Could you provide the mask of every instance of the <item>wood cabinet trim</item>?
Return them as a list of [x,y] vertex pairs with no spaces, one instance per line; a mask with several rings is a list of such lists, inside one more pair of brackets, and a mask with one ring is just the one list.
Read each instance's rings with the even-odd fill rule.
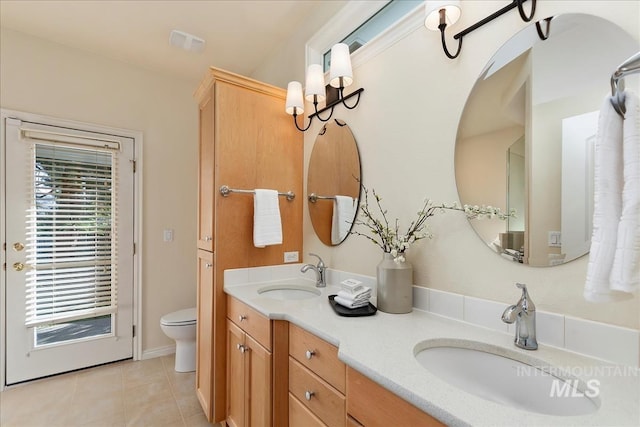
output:
[[234,73],[214,67],[210,67],[207,73],[194,93],[194,97],[200,104],[207,96],[216,81],[220,81],[247,88],[260,93],[280,98],[286,100],[286,90],[282,88],[266,84],[256,80]]
[[272,320],[272,342],[273,346],[272,367],[273,371],[272,378],[273,408],[273,426],[289,426],[289,409],[287,403],[288,390],[289,386],[288,379],[289,374],[288,361],[289,335],[288,322],[283,320]]

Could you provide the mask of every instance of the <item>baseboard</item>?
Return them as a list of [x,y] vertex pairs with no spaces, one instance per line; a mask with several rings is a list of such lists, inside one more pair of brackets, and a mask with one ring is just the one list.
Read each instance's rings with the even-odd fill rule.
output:
[[141,360],[143,360],[155,358],[170,355],[175,353],[175,345],[171,345],[163,347],[159,347],[151,349],[143,350]]

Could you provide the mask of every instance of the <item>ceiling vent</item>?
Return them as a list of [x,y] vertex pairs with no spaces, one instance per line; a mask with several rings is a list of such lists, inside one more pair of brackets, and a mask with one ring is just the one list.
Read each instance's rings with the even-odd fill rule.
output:
[[186,51],[199,52],[203,51],[205,42],[204,40],[198,37],[179,30],[172,30],[170,34],[169,43],[173,46],[186,50]]

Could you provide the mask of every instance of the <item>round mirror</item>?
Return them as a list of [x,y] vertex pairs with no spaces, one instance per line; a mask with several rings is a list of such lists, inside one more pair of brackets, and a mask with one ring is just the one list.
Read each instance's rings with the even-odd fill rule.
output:
[[333,119],[325,124],[316,138],[311,155],[308,170],[307,190],[308,196],[308,207],[313,227],[318,238],[325,244],[331,246],[340,244],[347,238],[358,210],[361,173],[360,159],[357,145],[354,136],[346,123],[338,119]]
[[[516,217],[506,221],[496,220],[471,221],[472,225],[480,238],[494,251],[506,259],[534,266],[552,266],[576,259],[589,251],[592,225],[593,191],[593,144],[597,128],[598,112],[606,95],[610,94],[609,81],[615,68],[638,50],[638,43],[618,26],[602,18],[583,14],[568,14],[550,17],[548,39],[542,40],[534,23],[521,31],[502,46],[483,69],[468,98],[459,124],[455,152],[455,174],[460,200],[463,204],[496,206],[506,210],[516,209]],[[546,20],[540,20],[542,29],[546,28]]]

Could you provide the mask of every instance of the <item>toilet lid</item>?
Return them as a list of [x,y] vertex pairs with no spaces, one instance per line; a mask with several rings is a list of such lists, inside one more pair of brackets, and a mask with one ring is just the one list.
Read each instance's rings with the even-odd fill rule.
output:
[[161,325],[179,325],[192,324],[196,323],[196,308],[191,308],[187,309],[181,310],[164,315],[161,319]]

